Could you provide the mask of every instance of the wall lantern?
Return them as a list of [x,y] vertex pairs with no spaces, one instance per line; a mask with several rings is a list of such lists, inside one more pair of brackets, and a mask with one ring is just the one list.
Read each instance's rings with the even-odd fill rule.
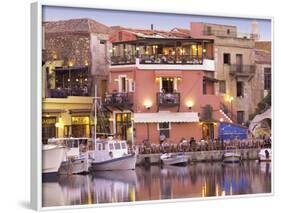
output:
[[143,106],[144,104],[144,107],[148,110],[151,108],[152,104],[153,103],[149,100],[145,100]]
[[203,53],[206,53],[206,49],[203,49]]
[[223,122],[225,120],[222,118],[220,118],[220,122]]
[[187,106],[189,110],[191,110],[194,104],[193,101],[190,100],[186,102],[186,106]]

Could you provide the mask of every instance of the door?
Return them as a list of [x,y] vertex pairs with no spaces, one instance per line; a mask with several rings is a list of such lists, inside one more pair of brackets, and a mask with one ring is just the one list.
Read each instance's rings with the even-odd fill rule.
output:
[[131,113],[116,113],[115,117],[116,127],[115,125],[116,131],[116,136],[123,140],[132,140],[132,132],[131,117]]
[[242,68],[243,62],[242,54],[236,54],[236,71],[238,72],[242,72]]
[[214,124],[212,123],[203,123],[202,126],[202,138],[207,139],[214,139]]

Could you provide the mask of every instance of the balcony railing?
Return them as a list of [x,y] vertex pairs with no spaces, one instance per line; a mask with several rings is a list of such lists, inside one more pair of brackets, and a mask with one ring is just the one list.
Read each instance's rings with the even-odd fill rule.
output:
[[[162,64],[177,65],[181,64],[190,65],[198,65],[203,64],[203,56],[191,55],[182,55],[178,56],[174,55],[167,55],[157,54],[155,55],[143,55],[139,56],[139,63],[142,64]],[[111,59],[111,65],[121,65],[136,64],[136,58],[137,57],[128,55],[126,56],[112,56]]]
[[172,106],[170,107],[175,106],[179,106],[180,104],[180,93],[166,93],[158,92],[157,94],[157,98],[158,106],[169,106],[167,107]]
[[105,98],[104,103],[106,106],[121,107],[123,108],[130,107],[133,105],[132,94],[124,92],[120,93],[117,93],[107,94]]
[[159,54],[155,55],[144,55],[140,57],[140,64],[203,64],[203,58],[202,56],[192,55],[182,55],[178,56],[174,55],[164,55]]
[[67,98],[69,96],[90,96],[89,91],[87,87],[86,87],[82,89],[74,88],[61,88],[49,89],[49,93],[48,97],[53,98]]
[[243,65],[237,64],[233,64],[231,65],[230,66],[230,73],[231,75],[240,76],[246,76],[253,75],[255,72],[255,65]]
[[136,63],[136,59],[135,56],[131,55],[127,55],[125,56],[111,56],[111,65],[125,65],[134,64]]

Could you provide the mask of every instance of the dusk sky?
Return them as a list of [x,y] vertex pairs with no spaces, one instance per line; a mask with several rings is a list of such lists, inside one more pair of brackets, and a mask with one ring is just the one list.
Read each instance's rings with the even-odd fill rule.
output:
[[[43,21],[52,21],[72,19],[79,18],[90,18],[102,23],[108,26],[115,26],[117,25],[126,27],[137,28],[149,29],[151,24],[154,24],[154,29],[163,30],[170,30],[175,27],[186,28],[190,28],[190,22],[204,22],[220,24],[233,25],[237,26],[238,32],[245,33],[251,33],[251,24],[254,19],[244,18],[230,18],[210,16],[191,15],[175,14],[154,13],[148,12],[137,12],[127,11],[107,10],[95,9],[77,8],[65,7],[49,6],[43,6]],[[265,19],[256,19],[258,23],[258,30],[261,36],[261,40],[271,40],[271,20]]]

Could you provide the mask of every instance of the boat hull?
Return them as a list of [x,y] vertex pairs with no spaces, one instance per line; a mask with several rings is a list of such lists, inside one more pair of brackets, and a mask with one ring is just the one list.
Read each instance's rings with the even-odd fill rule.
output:
[[87,173],[88,171],[88,160],[86,159],[77,159],[75,160],[71,160],[62,162],[60,167],[59,170],[59,174],[62,175],[79,174],[83,173]]
[[188,160],[187,157],[188,156],[182,155],[178,156],[177,156],[165,158],[162,157],[161,159],[164,165],[186,165]]
[[134,154],[130,155],[129,155],[122,157],[113,159],[100,162],[92,162],[91,165],[91,170],[96,171],[103,171],[122,170],[131,170],[135,169],[136,165],[136,155]]
[[51,174],[53,175],[57,173],[60,167],[61,163],[64,159],[66,154],[66,149],[65,147],[53,146],[52,148],[46,147],[44,148],[43,146],[42,154],[42,158],[43,162],[42,167],[42,173],[45,174]]
[[241,161],[241,155],[237,153],[225,153],[223,157],[223,163],[240,163]]
[[271,149],[263,149],[259,152],[258,156],[258,160],[261,162],[271,162],[272,152],[271,154]]

